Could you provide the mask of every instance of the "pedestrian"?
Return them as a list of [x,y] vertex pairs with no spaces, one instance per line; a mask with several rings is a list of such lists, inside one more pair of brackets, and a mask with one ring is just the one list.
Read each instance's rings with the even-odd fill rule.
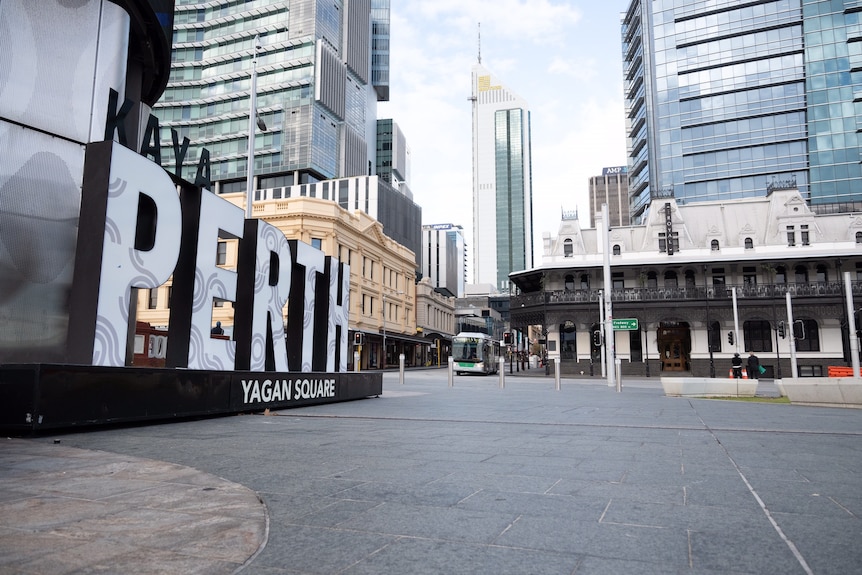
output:
[[732,368],[733,378],[740,379],[742,375],[742,360],[739,353],[734,353],[734,357],[732,359]]
[[749,351],[749,356],[747,362],[747,367],[748,375],[749,379],[759,379],[761,367],[760,365],[759,358],[755,355],[753,351]]
[[222,335],[224,334],[224,330],[221,326],[221,322],[217,321],[215,326],[211,330],[211,335]]

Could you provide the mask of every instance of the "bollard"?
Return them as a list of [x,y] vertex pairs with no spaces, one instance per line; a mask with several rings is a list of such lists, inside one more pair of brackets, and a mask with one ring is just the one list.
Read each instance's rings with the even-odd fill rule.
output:
[[448,365],[447,369],[448,375],[448,387],[453,388],[453,367],[454,361],[451,355],[448,359]]
[[353,357],[354,359],[354,372],[356,372],[360,371],[360,354],[358,351],[354,351]]
[[399,355],[399,382],[402,386],[404,383],[404,378],[405,360],[405,356],[403,353]]
[[616,386],[616,391],[621,393],[621,386],[622,388],[621,379],[621,359],[616,357],[615,362]]
[[499,381],[500,389],[505,389],[505,358],[501,356],[498,360]]
[[555,371],[555,391],[561,391],[560,368],[560,361],[554,361]]

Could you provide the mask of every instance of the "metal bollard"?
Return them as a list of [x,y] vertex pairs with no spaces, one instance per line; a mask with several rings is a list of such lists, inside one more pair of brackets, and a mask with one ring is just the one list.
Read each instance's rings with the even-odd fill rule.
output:
[[555,391],[561,391],[560,368],[560,361],[556,359],[554,363],[555,369]]
[[353,357],[354,359],[354,372],[356,372],[360,371],[360,354],[358,351],[354,351]]
[[448,387],[453,388],[453,369],[454,361],[451,355],[448,359],[448,365],[447,369],[448,375]]
[[499,381],[500,389],[505,389],[505,357],[498,357],[498,363]]
[[616,391],[621,392],[622,385],[621,380],[621,358],[615,358],[615,364],[616,386]]
[[405,358],[405,356],[403,353],[399,355],[399,382],[402,386],[404,383]]

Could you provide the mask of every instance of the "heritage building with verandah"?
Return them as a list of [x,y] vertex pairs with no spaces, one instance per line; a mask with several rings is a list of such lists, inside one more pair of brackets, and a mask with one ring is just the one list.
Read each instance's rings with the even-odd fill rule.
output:
[[[654,200],[642,225],[610,228],[608,246],[612,286],[603,285],[604,250],[600,215],[595,229],[582,229],[576,215],[562,219],[557,235],[544,234],[542,263],[538,267],[510,274],[517,291],[511,298],[511,327],[526,332],[529,326],[539,326],[545,335],[548,359],[560,361],[561,373],[601,376],[603,347],[594,332],[601,329],[600,298],[610,293],[614,319],[637,319],[637,329],[615,331],[614,347],[624,375],[667,375],[684,372],[696,376],[727,377],[733,354],[754,351],[766,369],[765,377],[791,376],[791,339],[794,335],[799,376],[826,375],[828,365],[849,365],[850,354],[844,272],[850,272],[854,311],[862,305],[862,213],[815,213],[793,186],[774,185],[765,197],[683,204],[670,197]],[[786,296],[789,292],[794,323],[793,330],[788,324]]]

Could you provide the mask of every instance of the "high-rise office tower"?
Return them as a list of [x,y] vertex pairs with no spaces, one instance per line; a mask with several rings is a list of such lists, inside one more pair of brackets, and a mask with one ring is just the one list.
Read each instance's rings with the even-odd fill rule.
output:
[[449,224],[422,225],[421,271],[424,277],[428,278],[435,290],[448,296],[464,297],[465,285],[466,246],[462,227],[457,225]]
[[494,285],[499,291],[509,291],[509,273],[530,268],[533,264],[533,237],[530,136],[530,113],[526,101],[507,87],[479,63],[472,67],[473,141],[473,283]]
[[[191,141],[182,175],[193,182],[200,153],[205,148],[210,153],[211,177],[218,193],[245,191],[246,186],[249,102],[253,54],[257,54],[257,113],[267,128],[255,134],[254,170],[256,190],[373,173],[375,161],[376,101],[388,99],[388,41],[374,41],[375,61],[385,63],[372,75],[372,41],[383,30],[388,38],[388,0],[334,0],[325,4],[314,0],[257,0],[253,2],[177,0],[174,23],[173,63],[169,85],[155,110],[163,126],[172,127]],[[170,140],[162,143],[163,156],[172,156]],[[255,37],[259,37],[259,48],[255,50]],[[375,87],[374,77],[382,84]]]
[[377,121],[377,137],[376,174],[394,188],[412,198],[409,186],[410,160],[411,154],[404,134],[396,122],[390,119],[382,119]]
[[601,176],[591,177],[589,182],[590,222],[590,227],[595,227],[596,212],[601,212],[602,203],[608,205],[610,227],[630,226],[628,194],[628,178],[626,166],[603,168]]
[[633,0],[623,17],[622,30],[627,119],[631,214],[637,222],[652,199],[672,195],[679,201],[720,200],[765,195],[772,186],[795,185],[818,211],[862,209],[862,170],[857,122],[861,111],[853,96],[862,89],[862,33],[859,2],[847,0],[768,0],[755,2],[683,0]]

